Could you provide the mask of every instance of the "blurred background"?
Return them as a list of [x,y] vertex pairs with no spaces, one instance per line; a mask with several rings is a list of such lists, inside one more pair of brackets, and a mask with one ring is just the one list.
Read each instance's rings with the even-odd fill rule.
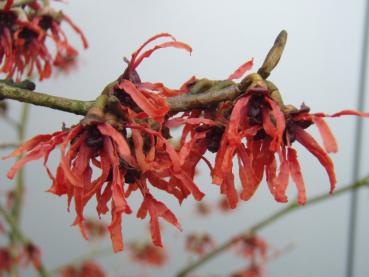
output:
[[[289,32],[288,42],[281,61],[270,77],[280,90],[285,102],[299,106],[303,101],[315,112],[331,113],[345,109],[357,109],[362,57],[363,30],[366,4],[364,0],[299,0],[272,1],[218,0],[158,0],[152,1],[90,0],[86,1],[71,1],[59,5],[81,28],[89,40],[90,48],[82,52],[78,68],[68,74],[61,74],[37,85],[37,90],[60,96],[89,100],[94,99],[103,87],[122,73],[125,67],[122,57],[129,56],[146,39],[160,32],[168,32],[193,47],[192,56],[175,49],[160,50],[141,65],[139,71],[143,80],[164,82],[170,87],[177,87],[193,75],[213,79],[226,79],[238,66],[253,57],[257,70],[278,33],[284,28]],[[293,242],[294,249],[267,264],[266,276],[346,276],[351,198],[350,193],[336,198],[291,214],[263,230],[259,235],[266,240],[272,249],[280,249]],[[167,265],[156,270],[132,263],[127,252],[97,258],[108,272],[117,276],[139,276],[143,269],[149,276],[172,276],[193,258],[184,249],[184,237],[191,232],[209,232],[219,244],[281,208],[283,204],[276,203],[263,182],[251,201],[241,203],[235,211],[222,213],[213,206],[219,199],[218,187],[212,184],[207,170],[204,166],[199,169],[197,183],[206,192],[205,203],[211,203],[214,212],[205,217],[197,216],[194,199],[187,199],[180,208],[175,200],[160,196],[176,214],[184,229],[183,234],[163,222],[163,239],[169,258]],[[49,269],[66,262],[92,249],[111,247],[109,238],[92,246],[82,238],[78,228],[71,227],[75,214],[66,212],[66,200],[45,192],[51,184],[40,162],[35,162],[26,167],[26,192],[23,226],[26,232],[43,251],[43,260]],[[339,152],[333,156],[339,187],[352,182],[355,138],[355,117],[347,117],[328,120],[339,145]],[[368,190],[359,191],[354,267],[354,277],[369,276],[369,223],[367,215],[369,208]],[[62,121],[68,126],[81,120],[78,116],[33,106],[27,130],[27,137],[42,133],[49,133],[61,128]],[[318,161],[302,148],[299,154],[308,196],[329,192],[328,178]],[[227,274],[244,266],[246,262],[227,252],[198,270],[200,276],[212,273]],[[123,226],[125,241],[150,239],[146,221],[137,220],[134,215],[125,217]],[[363,127],[363,146],[361,150],[360,177],[368,174],[369,136],[368,120]],[[14,186],[14,182],[7,180],[5,176],[13,161],[1,161],[0,182],[2,191]],[[14,141],[15,134],[9,126],[0,122],[1,141]],[[12,101],[9,115],[18,119],[21,105]],[[136,209],[141,202],[141,198],[132,197],[130,204]],[[294,199],[297,191],[292,183],[289,187],[289,198]],[[86,214],[96,217],[95,207],[89,204]],[[49,164],[55,168],[58,156],[54,155]],[[79,46],[78,37],[71,31],[70,37]],[[365,109],[369,110],[369,100],[364,98]],[[318,131],[312,126],[311,131],[316,136]]]

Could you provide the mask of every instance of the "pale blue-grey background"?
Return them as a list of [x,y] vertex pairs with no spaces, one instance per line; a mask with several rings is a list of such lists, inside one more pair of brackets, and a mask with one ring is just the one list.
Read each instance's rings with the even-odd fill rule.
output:
[[[143,80],[165,82],[168,86],[176,87],[193,75],[215,79],[225,78],[242,63],[251,57],[255,57],[255,69],[259,66],[279,31],[285,28],[289,34],[288,44],[280,64],[270,77],[278,86],[284,97],[285,102],[298,105],[304,101],[315,111],[331,113],[347,108],[355,108],[358,88],[365,0],[331,0],[270,1],[170,0],[124,1],[118,0],[71,1],[61,7],[84,31],[90,42],[90,48],[81,54],[80,70],[38,84],[38,91],[51,92],[56,95],[89,100],[94,98],[105,85],[119,75],[124,68],[123,56],[128,56],[147,38],[161,32],[170,32],[179,39],[188,43],[194,48],[192,56],[175,49],[160,51],[143,63],[139,70]],[[349,207],[349,194],[332,200],[291,214],[260,232],[273,248],[281,248],[292,242],[296,243],[293,251],[268,263],[266,270],[267,276],[345,276]],[[43,259],[49,268],[70,260],[86,251],[89,244],[83,240],[77,228],[70,227],[75,214],[66,212],[66,200],[44,192],[51,184],[39,161],[27,167],[27,194],[25,205],[23,227],[34,241],[43,248]],[[150,276],[171,276],[189,260],[183,249],[183,238],[187,232],[208,230],[221,242],[284,206],[275,202],[263,182],[252,201],[242,204],[238,211],[221,216],[217,214],[207,218],[197,218],[192,211],[194,202],[191,198],[179,208],[177,202],[162,197],[176,213],[184,228],[184,233],[180,233],[165,223],[165,247],[171,251],[169,264],[162,270],[145,270]],[[333,155],[339,187],[351,181],[354,135],[354,118],[348,117],[328,121],[339,143],[339,153]],[[368,216],[369,195],[367,190],[361,190],[360,195],[359,219],[355,268],[356,276],[369,276]],[[49,133],[61,127],[61,121],[71,125],[81,119],[73,115],[32,106],[27,138],[39,133]],[[329,191],[328,179],[318,161],[302,148],[299,154],[309,196]],[[132,263],[125,252],[101,260],[109,273],[127,276],[138,273],[142,268]],[[233,255],[223,255],[199,270],[199,273],[229,273],[243,266],[244,262]],[[124,219],[124,232],[126,241],[133,239],[148,239],[147,226],[132,215]],[[198,182],[209,201],[218,199],[218,188],[210,184],[210,179],[204,167],[205,174],[198,176]],[[2,189],[15,185],[4,177],[13,161],[0,163],[0,181]],[[366,127],[361,170],[364,175],[368,170],[367,159],[369,148],[365,143],[368,139],[369,133]],[[6,125],[1,123],[1,141],[13,140],[16,134]],[[11,103],[11,115],[16,118],[20,110],[20,103]],[[290,184],[289,194],[291,199],[295,196],[294,184]],[[131,198],[131,205],[136,208],[141,198]],[[90,205],[87,210],[87,214],[95,215],[94,206]],[[72,32],[68,32],[75,43],[80,43]],[[317,134],[316,129],[312,128],[311,133]],[[55,166],[56,158],[50,161]],[[104,247],[110,245],[107,239]]]

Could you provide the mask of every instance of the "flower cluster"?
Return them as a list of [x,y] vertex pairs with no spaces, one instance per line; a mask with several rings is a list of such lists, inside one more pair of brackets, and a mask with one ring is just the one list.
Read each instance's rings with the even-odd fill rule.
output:
[[[53,183],[49,191],[57,195],[66,195],[68,199],[68,210],[73,199],[76,213],[75,225],[79,226],[84,237],[88,238],[83,212],[84,208],[94,195],[98,201],[96,209],[99,215],[104,214],[110,211],[112,219],[108,228],[113,244],[114,251],[119,251],[123,249],[122,227],[122,215],[133,213],[126,199],[135,191],[139,191],[144,198],[136,216],[143,219],[149,214],[152,239],[156,246],[162,246],[159,223],[159,217],[181,229],[178,220],[165,204],[156,199],[151,192],[153,187],[175,196],[181,203],[187,196],[192,195],[196,200],[200,200],[204,195],[194,183],[191,177],[183,168],[180,162],[179,156],[174,147],[168,141],[167,129],[164,124],[164,118],[169,109],[165,99],[167,93],[175,93],[160,84],[142,83],[139,79],[136,69],[145,57],[149,56],[157,49],[165,47],[176,47],[191,51],[190,47],[183,43],[177,41],[168,34],[161,34],[148,41],[137,51],[133,54],[126,71],[110,89],[107,93],[119,101],[115,108],[117,114],[123,114],[124,119],[118,120],[117,115],[106,111],[100,107],[93,107],[85,118],[78,124],[68,129],[56,132],[50,135],[39,135],[26,142],[6,158],[13,157],[28,153],[13,166],[8,173],[8,177],[12,179],[20,168],[26,163],[32,160],[43,158],[46,169]],[[61,148],[61,161],[54,175],[46,165],[50,154],[59,144]],[[158,45],[140,55],[143,48],[153,40],[163,37],[171,40]],[[96,102],[105,102],[107,95],[102,94]],[[100,172],[96,178],[93,177],[93,172]]]
[[159,267],[164,265],[167,261],[167,256],[163,248],[156,247],[149,243],[140,243],[137,242],[129,244],[129,250],[130,256],[132,260],[133,261],[146,266],[150,266]]
[[[180,223],[168,207],[154,196],[154,189],[171,195],[181,202],[190,195],[199,202],[205,195],[194,182],[197,164],[203,160],[209,168],[213,183],[219,185],[221,193],[225,195],[230,208],[235,208],[239,198],[249,201],[265,176],[270,192],[278,202],[287,202],[286,190],[290,176],[296,184],[299,204],[304,204],[306,200],[304,181],[293,143],[297,141],[313,154],[327,171],[333,193],[336,181],[332,162],[328,153],[337,151],[337,144],[323,118],[345,115],[369,116],[365,114],[347,110],[333,115],[318,113],[312,114],[305,105],[299,109],[284,104],[278,91],[273,84],[255,73],[248,75],[240,85],[240,96],[234,100],[194,109],[179,114],[171,110],[168,98],[213,92],[215,88],[224,88],[237,85],[231,80],[240,78],[253,65],[253,60],[247,61],[226,80],[213,82],[199,80],[193,77],[178,89],[170,89],[161,83],[142,82],[137,70],[142,61],[161,48],[174,47],[191,53],[191,47],[165,33],[150,38],[130,57],[127,68],[119,78],[105,89],[80,123],[49,135],[39,135],[26,142],[6,158],[24,155],[7,173],[11,180],[20,168],[30,161],[43,158],[45,167],[52,182],[49,192],[60,196],[66,195],[69,209],[73,201],[76,214],[74,225],[78,225],[84,237],[88,238],[84,209],[94,196],[97,201],[96,209],[99,216],[110,213],[111,221],[108,228],[115,252],[123,250],[122,216],[133,213],[127,200],[133,192],[139,192],[143,199],[136,215],[140,220],[149,215],[152,240],[155,246],[162,246],[159,218],[163,219],[180,230]],[[49,155],[59,145],[61,158],[55,174],[47,166]],[[317,126],[323,139],[324,150],[306,130],[313,123]],[[180,141],[176,147],[170,143],[170,129],[183,126]],[[239,193],[235,185],[233,160],[237,159],[242,189]],[[149,49],[143,50],[159,38],[168,40]],[[215,154],[214,165],[205,157],[207,150]]]
[[[56,11],[41,1],[36,1],[17,7],[13,7],[13,1],[8,0],[0,12],[0,72],[6,74],[8,78],[16,77],[19,81],[23,75],[31,76],[36,69],[41,80],[51,77],[52,66],[63,68],[77,57],[78,52],[70,43],[65,33],[61,27],[62,22],[67,22],[81,38],[84,48],[88,47],[87,41],[81,30],[72,22],[70,18],[60,11]],[[55,54],[52,54],[48,41],[51,41],[55,46]]]
[[63,277],[105,277],[106,275],[100,265],[95,262],[91,260],[86,260],[88,261],[85,261],[81,264],[77,266],[73,265],[68,266],[64,267],[60,270],[60,276]]
[[[328,175],[330,183],[330,193],[334,191],[336,180],[333,163],[328,154],[337,151],[337,145],[333,135],[323,117],[336,117],[344,115],[351,115],[368,117],[369,113],[363,113],[347,110],[331,115],[320,113],[312,114],[307,106],[303,105],[298,109],[291,105],[284,105],[279,93],[271,83],[262,79],[259,74],[251,74],[245,79],[249,78],[249,85],[241,95],[233,103],[223,102],[213,109],[208,108],[185,113],[181,117],[169,119],[166,126],[173,127],[184,123],[179,153],[188,171],[193,175],[195,168],[200,160],[205,160],[210,169],[213,183],[220,186],[221,193],[227,197],[230,208],[235,208],[239,198],[246,201],[251,198],[265,176],[269,189],[277,202],[287,202],[286,191],[290,176],[296,185],[298,193],[298,204],[306,204],[306,196],[305,187],[296,151],[292,144],[296,141],[306,148],[309,152],[315,156],[325,169]],[[324,148],[305,130],[312,125],[316,125],[321,135]],[[237,158],[242,191],[238,193],[235,183],[233,159]],[[216,154],[214,167],[204,156],[207,150]],[[249,69],[250,61],[244,65],[231,76],[238,76],[244,69]]]
[[193,234],[188,235],[186,239],[186,250],[190,252],[198,255],[202,255],[210,251],[215,247],[215,243],[213,239],[210,235],[206,233],[202,234],[193,233]]
[[32,264],[35,269],[38,270],[41,268],[41,251],[36,245],[31,242],[26,242],[22,247],[16,256],[13,250],[9,247],[0,247],[0,276],[5,272],[9,273],[12,267],[16,265],[20,265],[23,267],[28,267],[29,264]]

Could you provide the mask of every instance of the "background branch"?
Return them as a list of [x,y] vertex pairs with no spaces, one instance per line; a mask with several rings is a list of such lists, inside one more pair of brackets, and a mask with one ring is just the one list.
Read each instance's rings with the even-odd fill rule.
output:
[[354,183],[341,188],[336,190],[333,194],[329,194],[325,193],[314,197],[309,199],[309,201],[303,206],[298,205],[296,200],[289,204],[279,211],[275,213],[256,224],[250,228],[242,232],[238,235],[232,238],[220,245],[216,248],[207,254],[201,257],[196,261],[190,264],[181,270],[177,275],[177,277],[185,277],[191,272],[200,267],[228,249],[236,243],[242,239],[246,239],[251,237],[258,231],[276,221],[282,218],[289,213],[321,202],[325,200],[334,198],[338,196],[347,192],[355,190],[365,186],[369,184],[369,176],[367,176]]

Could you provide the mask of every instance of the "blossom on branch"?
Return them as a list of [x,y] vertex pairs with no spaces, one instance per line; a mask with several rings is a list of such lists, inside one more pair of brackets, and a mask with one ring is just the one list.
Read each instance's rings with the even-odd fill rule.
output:
[[10,272],[12,266],[17,263],[17,259],[13,257],[11,252],[10,249],[4,247],[0,247],[0,274],[6,272]]
[[[162,123],[168,110],[164,96],[143,90],[141,83],[136,84],[122,77],[112,91],[119,100],[118,110],[124,115],[123,120],[118,121],[115,114],[92,108],[84,120],[71,128],[48,135],[39,135],[28,141],[6,158],[27,154],[9,170],[8,177],[13,178],[17,171],[26,163],[44,157],[44,164],[53,184],[49,191],[57,195],[66,195],[68,199],[68,210],[73,199],[76,216],[74,224],[79,226],[84,237],[88,237],[85,228],[83,210],[92,197],[96,195],[97,203],[97,211],[99,215],[104,214],[110,211],[112,219],[108,228],[113,244],[114,251],[119,251],[123,249],[122,227],[122,215],[132,213],[127,199],[134,190],[142,193],[143,201],[137,213],[137,217],[142,219],[149,215],[153,243],[157,246],[162,246],[159,223],[159,218],[162,218],[179,229],[181,228],[177,219],[164,203],[154,198],[151,192],[151,187],[164,191],[174,196],[181,202],[189,195],[193,195],[196,200],[200,200],[204,195],[193,182],[192,177],[184,171],[178,154],[167,139],[166,128]],[[173,41],[157,46],[137,57],[139,51],[132,55],[131,63],[128,67],[131,76],[143,58],[149,56],[153,51],[162,47],[183,45],[185,44]],[[51,152],[55,149],[57,145],[61,145],[61,160],[54,176],[47,166],[47,161]],[[99,172],[98,178],[93,178],[93,172]],[[156,123],[152,122],[149,117],[156,119]],[[111,201],[111,208],[107,206]]]
[[[12,78],[14,75],[18,81],[25,75],[29,77],[37,70],[40,80],[50,78],[53,65],[59,67],[63,68],[78,56],[78,51],[70,44],[66,35],[60,26],[62,22],[67,22],[72,28],[81,38],[84,48],[88,47],[87,41],[81,30],[72,22],[70,18],[61,12],[57,12],[48,7],[44,7],[38,0],[17,9],[12,9],[9,1],[0,12],[0,50],[0,72],[7,74],[7,78]],[[48,42],[49,37],[54,44],[56,51],[54,56],[49,49]]]

